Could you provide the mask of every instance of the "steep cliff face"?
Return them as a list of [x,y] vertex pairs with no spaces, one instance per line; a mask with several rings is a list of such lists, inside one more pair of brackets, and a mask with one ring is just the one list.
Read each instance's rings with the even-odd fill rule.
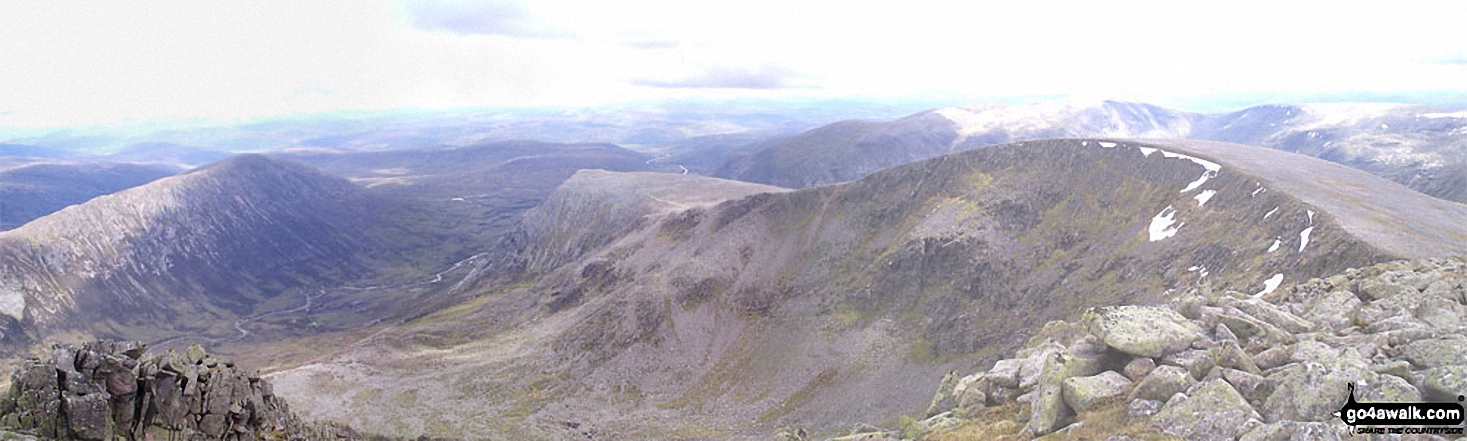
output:
[[258,302],[290,290],[359,275],[370,270],[361,256],[374,245],[360,233],[374,218],[373,201],[351,183],[299,165],[247,155],[70,207],[11,231],[0,233],[0,303],[6,316],[33,329],[86,327],[100,332],[168,328],[193,330],[226,326],[224,318],[247,312]]
[[[1279,291],[1308,278],[1391,259],[1461,249],[1462,239],[1444,248],[1394,246],[1416,240],[1402,229],[1360,234],[1372,224],[1370,210],[1332,212],[1322,208],[1347,195],[1330,189],[1385,182],[1368,174],[1303,156],[1274,170],[1212,154],[1200,147],[1114,140],[1079,139],[1026,142],[953,154],[878,172],[851,183],[780,193],[760,193],[710,206],[683,209],[646,219],[615,238],[598,237],[567,249],[550,233],[545,250],[574,249],[567,264],[486,292],[469,303],[383,333],[331,360],[278,374],[296,401],[336,400],[341,389],[363,401],[348,409],[323,407],[320,414],[384,432],[422,430],[438,435],[494,431],[532,438],[557,438],[587,431],[629,438],[673,438],[676,433],[710,436],[755,432],[792,422],[818,428],[845,427],[926,406],[933,383],[950,369],[981,364],[1022,344],[1029,331],[1052,319],[1073,317],[1089,305],[1160,302],[1200,282],[1253,295]],[[424,415],[401,409],[372,413],[409,396],[428,409],[474,409],[475,418]],[[560,222],[595,226],[615,217],[602,210],[578,211],[546,208]],[[419,393],[415,386],[454,377],[475,394]],[[1463,219],[1460,206],[1406,203],[1426,218]],[[1458,230],[1427,222],[1427,237],[1453,238]],[[1384,197],[1412,201],[1404,187],[1387,185]],[[1285,171],[1332,179],[1290,181],[1279,177]],[[414,369],[427,360],[437,367],[429,372]]]

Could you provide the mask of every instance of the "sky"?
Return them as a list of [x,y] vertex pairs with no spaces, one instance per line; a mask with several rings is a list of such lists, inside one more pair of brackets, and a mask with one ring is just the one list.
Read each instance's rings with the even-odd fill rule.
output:
[[1190,109],[1315,96],[1417,97],[1467,96],[1467,35],[1460,26],[1467,2],[1111,1],[914,2],[812,1],[447,1],[443,0],[259,1],[148,1],[102,2],[19,0],[0,3],[0,128],[39,128],[177,121],[233,121],[344,110],[497,106],[584,106],[672,99],[770,99],[841,98],[985,102],[1043,95],[1130,100]]

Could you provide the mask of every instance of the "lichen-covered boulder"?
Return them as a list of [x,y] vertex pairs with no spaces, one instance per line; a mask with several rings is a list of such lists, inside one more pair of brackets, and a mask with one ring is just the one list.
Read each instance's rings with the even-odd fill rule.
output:
[[1400,347],[1402,355],[1411,363],[1423,369],[1454,365],[1467,365],[1467,340],[1458,336],[1418,340]]
[[1419,292],[1414,288],[1404,284],[1397,283],[1379,278],[1365,279],[1359,283],[1361,293],[1374,300],[1379,300],[1388,299],[1399,295]]
[[1190,376],[1196,379],[1202,379],[1211,369],[1217,365],[1217,360],[1212,350],[1200,350],[1194,349],[1180,352],[1166,356],[1160,360],[1162,364],[1181,367],[1187,370]]
[[1204,331],[1200,326],[1170,308],[1162,306],[1118,306],[1094,308],[1086,312],[1084,320],[1088,330],[1107,345],[1119,351],[1138,356],[1157,358],[1186,349],[1196,340],[1203,337]]
[[986,374],[975,374],[959,380],[953,391],[953,395],[956,405],[954,412],[960,416],[967,417],[986,407],[988,392],[994,387]]
[[1030,402],[1031,410],[1031,418],[1025,428],[1028,432],[1038,435],[1048,434],[1066,425],[1073,412],[1065,402],[1063,394],[1063,384],[1065,380],[1073,377],[1094,375],[1102,371],[1105,364],[1105,356],[1098,354],[1076,354],[1061,350],[1045,360],[1043,371],[1036,385]]
[[1279,344],[1288,344],[1297,341],[1293,335],[1269,323],[1232,308],[1228,308],[1221,313],[1215,315],[1209,323],[1226,325],[1240,339],[1247,342],[1251,345],[1259,347],[1267,347]]
[[1262,403],[1274,389],[1274,383],[1259,375],[1235,369],[1223,368],[1220,372],[1223,378],[1251,403]]
[[1188,439],[1201,440],[1233,440],[1262,423],[1261,418],[1241,394],[1223,380],[1217,379],[1203,384],[1191,395],[1184,398],[1179,397],[1168,401],[1148,422],[1151,426],[1161,431]]
[[1197,382],[1185,369],[1177,366],[1164,365],[1159,366],[1137,383],[1133,393],[1134,398],[1163,401],[1171,398],[1174,394],[1181,393],[1188,389]]
[[1268,378],[1278,383],[1261,409],[1270,421],[1284,420],[1303,421],[1325,421],[1345,403],[1349,383],[1376,383],[1380,376],[1369,368],[1369,363],[1351,348],[1284,367],[1271,374]]
[[1424,379],[1422,385],[1427,399],[1442,400],[1454,400],[1459,395],[1466,393],[1467,389],[1467,365],[1454,365],[1433,368],[1425,371],[1423,375]]
[[987,376],[995,385],[1008,388],[1018,388],[1020,383],[1020,369],[1023,361],[1016,359],[1006,359],[996,362],[993,368],[988,371]]
[[1362,303],[1356,295],[1348,291],[1334,291],[1314,300],[1311,307],[1305,315],[1306,318],[1331,330],[1340,330],[1353,326]]
[[1064,380],[1062,389],[1065,402],[1072,409],[1077,412],[1084,412],[1089,410],[1097,403],[1103,400],[1124,395],[1129,389],[1132,382],[1122,375],[1113,371],[1106,371],[1094,376],[1072,377]]
[[957,403],[953,393],[959,379],[954,372],[950,372],[944,376],[925,413],[924,417],[930,417],[940,413],[949,411],[956,407]]
[[1155,363],[1152,359],[1145,357],[1136,357],[1124,367],[1123,371],[1125,376],[1132,381],[1136,381],[1144,377],[1157,367]]
[[1240,299],[1229,297],[1226,304],[1235,308],[1251,316],[1291,333],[1302,333],[1311,331],[1314,327],[1313,323],[1290,312],[1278,306],[1256,298],[1248,298]]

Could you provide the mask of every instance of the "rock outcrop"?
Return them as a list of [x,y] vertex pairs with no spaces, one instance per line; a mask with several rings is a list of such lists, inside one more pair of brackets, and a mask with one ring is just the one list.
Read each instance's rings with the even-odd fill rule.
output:
[[1256,439],[1339,439],[1348,436],[1348,428],[1333,415],[1346,400],[1350,382],[1360,402],[1454,401],[1467,391],[1467,321],[1467,259],[1401,261],[1355,269],[1259,297],[1235,292],[1215,293],[1207,285],[1182,293],[1166,305],[1095,308],[1083,316],[1084,325],[1053,321],[1016,357],[999,361],[989,370],[944,383],[951,408],[931,407],[926,414],[950,415],[942,427],[924,428],[938,439],[1007,436],[1034,437],[1053,433],[1079,439],[1124,435],[1149,439],[1153,436],[1211,440]]
[[119,439],[225,439],[230,440],[361,439],[367,438],[342,425],[302,421],[256,372],[242,370],[230,362],[217,359],[197,345],[180,354],[173,351],[144,358],[145,345],[135,342],[99,342],[75,346],[54,346],[50,360],[29,359],[13,374],[9,391],[0,398],[0,428],[48,439],[104,440]]

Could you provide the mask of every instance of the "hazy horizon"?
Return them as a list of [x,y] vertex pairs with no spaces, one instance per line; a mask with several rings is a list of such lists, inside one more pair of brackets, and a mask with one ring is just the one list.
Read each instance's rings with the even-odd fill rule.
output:
[[1116,5],[1058,2],[987,2],[979,4],[801,3],[768,2],[690,5],[677,2],[643,1],[586,5],[560,1],[471,3],[436,0],[382,0],[366,2],[263,2],[212,4],[161,1],[102,5],[76,2],[6,3],[0,11],[0,133],[42,133],[61,128],[188,127],[348,113],[459,109],[589,108],[650,103],[743,101],[775,103],[834,100],[890,103],[895,106],[1030,101],[1038,98],[1081,97],[1141,102],[1207,114],[1267,103],[1326,101],[1406,102],[1450,106],[1467,105],[1467,44],[1457,37],[1456,18],[1467,14],[1467,5],[1459,2],[1377,3],[1209,3],[1145,2]]

